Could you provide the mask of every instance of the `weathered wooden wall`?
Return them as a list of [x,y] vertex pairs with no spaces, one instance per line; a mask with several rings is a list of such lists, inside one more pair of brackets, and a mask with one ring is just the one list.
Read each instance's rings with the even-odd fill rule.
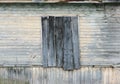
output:
[[[26,16],[22,15],[20,16],[10,15],[9,17],[9,14],[1,14],[0,19],[0,59],[0,64],[5,65],[9,65],[20,64],[22,63],[24,65],[29,64],[31,65],[33,63],[37,65],[39,64],[39,65],[41,64],[40,59],[40,58],[42,55],[42,40],[41,34],[42,34],[40,30],[40,26],[41,20],[40,22],[40,17],[36,16]],[[10,57],[9,58],[9,59],[6,58]]]
[[38,67],[30,68],[17,68],[13,67],[15,68],[0,68],[0,84],[120,84],[120,69],[118,68],[101,68],[85,67],[80,68],[82,69],[71,71],[65,71],[59,68],[47,68],[49,69],[39,67],[38,69]]
[[[120,50],[119,44],[120,46],[119,33],[120,32],[119,25],[120,5],[118,4],[45,4],[41,3],[43,4],[0,4],[0,59],[0,65],[5,67],[3,69],[1,66],[0,73],[1,77],[0,81],[1,83],[0,84],[32,84],[61,84],[59,83],[66,84],[120,84],[120,79],[119,75],[120,75],[119,69],[120,59],[119,48]],[[78,24],[79,22],[79,29],[80,57],[80,61],[81,67],[79,70],[69,71],[65,71],[61,68],[43,68],[42,65],[42,56],[41,49],[42,45],[41,38],[42,35],[41,30],[41,17],[43,16],[77,16],[79,19]],[[18,68],[20,67],[14,67],[13,69],[12,66],[24,66],[24,67]],[[26,68],[25,66],[31,66],[33,67]],[[31,65],[41,65],[37,67]],[[97,68],[92,66],[98,66]],[[7,68],[8,66],[11,67],[11,68]],[[111,66],[113,67],[115,68],[111,68]]]
[[[80,53],[80,59],[81,65],[97,65],[112,66],[119,65],[120,62],[119,57],[120,59],[119,48],[119,41],[120,43],[119,36],[119,16],[120,12],[119,8],[120,8],[119,4],[67,4],[1,4],[0,7],[0,29],[1,33],[0,38],[1,39],[0,44],[0,52],[1,56],[0,63],[2,65],[8,65],[13,64],[20,65],[18,64],[29,65],[42,65],[42,48],[42,37],[41,28],[42,30],[41,23],[41,17],[44,16],[77,16],[79,19],[78,26],[79,24],[79,33]],[[10,60],[5,58],[10,57]]]

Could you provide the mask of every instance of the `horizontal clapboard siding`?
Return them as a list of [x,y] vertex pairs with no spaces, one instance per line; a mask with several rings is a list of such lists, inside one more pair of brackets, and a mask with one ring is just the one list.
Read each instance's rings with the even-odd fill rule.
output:
[[40,60],[40,56],[42,55],[41,51],[42,47],[41,43],[41,35],[40,22],[40,17],[33,16],[35,17],[23,16],[18,17],[16,16],[12,15],[10,16],[6,16],[0,17],[0,59],[0,64],[7,65],[11,65],[24,64],[22,65],[27,64],[31,65],[34,64],[41,64]]
[[[85,65],[108,65],[110,66],[119,65],[120,61],[119,51],[120,49],[119,45],[120,45],[119,35],[120,29],[119,21],[120,17],[119,18],[120,12],[120,7],[119,5],[111,4],[105,4],[103,7],[103,4],[97,4],[99,5],[93,4],[88,4],[90,5],[84,4],[34,4],[1,4],[0,7],[0,41],[0,54],[1,58],[0,60],[0,64],[31,64],[29,63],[37,64],[41,65],[42,61],[42,44],[41,17],[46,16],[78,16],[79,18],[78,22],[79,26],[79,32],[80,58],[80,64],[84,66]],[[11,58],[9,59],[5,59],[9,57]],[[25,59],[25,61],[22,60]]]
[[[117,19],[112,17],[107,17],[107,16],[103,18],[100,17],[96,18],[88,17],[84,17],[80,18],[80,31],[79,29],[80,35],[79,34],[80,39],[80,43],[81,55],[81,61],[82,63],[80,64],[87,65],[95,65],[93,64],[98,65],[110,65],[114,64],[113,65],[118,63],[120,62],[119,58],[120,59],[119,55],[120,55],[119,53],[120,49],[120,45],[119,41],[120,43],[119,37],[120,37],[119,33],[120,31],[119,22],[117,22]],[[88,58],[90,59],[87,59]]]
[[18,68],[13,67],[15,68],[0,68],[0,84],[119,84],[120,82],[120,76],[119,78],[120,73],[120,69],[119,68],[113,69],[115,68],[97,68],[87,67],[83,67],[79,70],[71,71],[65,71],[61,69],[57,68],[50,68],[46,69],[41,67],[37,68],[38,67],[30,68],[24,68],[16,67]]

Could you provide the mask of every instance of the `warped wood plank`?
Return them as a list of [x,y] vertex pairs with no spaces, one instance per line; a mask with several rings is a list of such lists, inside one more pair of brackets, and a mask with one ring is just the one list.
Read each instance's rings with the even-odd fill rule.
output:
[[71,24],[72,32],[73,46],[73,51],[74,55],[73,56],[74,60],[73,58],[74,62],[74,67],[75,69],[79,69],[80,67],[80,55],[79,42],[78,29],[78,17],[71,17]]
[[64,17],[64,65],[63,66],[65,70],[73,70],[74,66],[73,68],[73,49],[72,36],[72,31],[70,23],[71,23],[71,18],[69,17]]
[[57,60],[57,65],[58,67],[62,67],[63,63],[63,31],[64,27],[63,22],[63,18],[61,17],[56,17],[55,20],[55,26],[56,40],[55,38],[56,42],[56,53],[57,59],[56,62]]
[[42,65],[43,63],[43,67],[47,67],[48,65],[48,35],[49,29],[48,18],[46,17],[42,17],[42,51],[43,57],[42,55],[43,60]]
[[48,65],[51,66],[56,66],[56,57],[55,53],[56,55],[55,50],[55,41],[54,43],[55,39],[54,34],[55,34],[54,29],[54,17],[50,16],[49,19],[49,35],[48,33],[49,38],[48,42],[49,46],[49,50],[48,61]]

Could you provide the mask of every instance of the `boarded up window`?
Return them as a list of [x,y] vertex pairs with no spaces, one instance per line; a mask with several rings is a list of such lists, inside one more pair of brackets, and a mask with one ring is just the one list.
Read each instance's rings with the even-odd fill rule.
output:
[[42,34],[43,42],[43,66],[46,67],[51,67],[53,66],[58,67],[62,67],[66,70],[70,70],[77,69],[80,67],[80,62],[79,47],[78,30],[78,18],[76,17],[55,17],[49,16],[51,17],[42,17],[42,32],[43,36]]

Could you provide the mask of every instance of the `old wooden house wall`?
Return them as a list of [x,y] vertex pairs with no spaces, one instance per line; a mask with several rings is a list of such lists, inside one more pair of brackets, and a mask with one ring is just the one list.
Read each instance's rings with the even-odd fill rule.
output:
[[[0,4],[0,39],[0,62],[1,66],[0,73],[0,84],[55,84],[108,84],[118,84],[120,83],[120,79],[119,75],[120,75],[119,69],[118,67],[120,62],[119,49],[119,30],[120,32],[119,25],[119,20],[120,8],[119,4],[45,4],[41,3],[43,4]],[[41,16],[78,16],[79,20],[79,26],[80,52],[81,56],[80,57],[81,67],[79,70],[69,71],[65,71],[61,68],[43,68],[41,58],[42,60],[41,47]],[[23,67],[14,67],[14,65],[17,66],[25,66]],[[115,41],[115,45],[114,43],[112,44],[108,42],[112,42]],[[36,67],[31,65],[41,65]],[[112,37],[113,38],[108,38],[108,37]],[[1,67],[4,66],[4,68]],[[29,66],[31,67],[26,67]]]

